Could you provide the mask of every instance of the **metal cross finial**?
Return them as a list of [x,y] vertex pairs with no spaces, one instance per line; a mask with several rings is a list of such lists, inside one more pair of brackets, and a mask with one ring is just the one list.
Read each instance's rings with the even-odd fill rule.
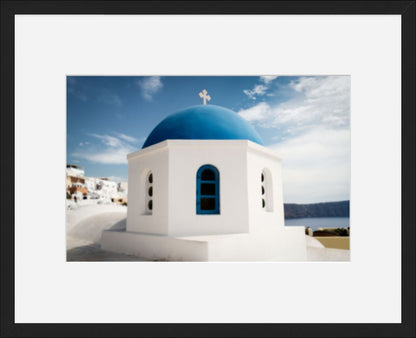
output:
[[203,89],[202,92],[199,93],[199,95],[203,100],[203,104],[206,105],[206,101],[210,101],[211,99],[212,98],[208,95],[207,94],[207,90],[205,89]]

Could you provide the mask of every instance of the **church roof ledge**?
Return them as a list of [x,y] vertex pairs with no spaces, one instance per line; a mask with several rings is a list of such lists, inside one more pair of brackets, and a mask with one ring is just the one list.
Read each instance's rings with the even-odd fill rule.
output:
[[281,157],[272,150],[249,140],[166,140],[153,145],[139,150],[134,152],[127,155],[127,159],[131,159],[148,155],[174,148],[185,148],[194,146],[210,148],[219,146],[223,148],[247,148],[248,150],[269,155],[281,161]]

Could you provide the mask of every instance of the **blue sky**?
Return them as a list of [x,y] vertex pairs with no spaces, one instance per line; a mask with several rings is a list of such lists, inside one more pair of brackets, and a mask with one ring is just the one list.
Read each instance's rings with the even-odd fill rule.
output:
[[68,76],[67,81],[67,162],[84,167],[86,176],[110,177],[116,180],[127,180],[127,154],[141,148],[148,135],[159,122],[170,114],[190,106],[203,103],[198,94],[204,87],[212,98],[209,104],[223,106],[234,111],[253,125],[262,138],[265,146],[274,150],[283,157],[283,177],[284,199],[286,203],[309,203],[349,199],[350,169],[350,76],[262,76],[234,77],[230,76],[160,77],[136,77]]

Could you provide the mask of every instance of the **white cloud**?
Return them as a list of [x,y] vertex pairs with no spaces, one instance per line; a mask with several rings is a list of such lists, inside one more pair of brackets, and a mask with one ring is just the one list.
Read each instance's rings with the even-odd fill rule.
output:
[[122,133],[117,133],[117,137],[118,136],[122,139],[128,142],[135,143],[139,142],[139,140],[135,138]]
[[264,82],[266,84],[268,84],[277,78],[279,76],[260,76],[260,80]]
[[260,121],[266,119],[270,113],[271,109],[269,105],[266,103],[262,102],[250,108],[239,112],[239,115],[248,121]]
[[[290,129],[292,133],[300,133],[312,127],[320,127],[325,126],[329,128],[349,128],[350,104],[350,76],[319,76],[317,77],[303,77],[291,82],[288,87],[295,93],[292,99],[272,106],[270,105],[266,106],[262,103],[245,110],[240,111],[239,114],[247,120],[264,128],[279,128],[286,133]],[[255,114],[251,112],[261,111],[261,114]]]
[[[260,128],[268,128],[271,134],[276,130],[276,140],[284,140],[279,143],[268,146],[282,156],[284,197],[286,203],[309,203],[349,199],[350,175],[350,76],[318,76],[316,77],[301,77],[291,82],[285,87],[280,86],[276,96],[282,91],[287,95],[292,93],[291,98],[274,104],[262,102],[239,112],[240,116]],[[266,94],[274,92],[270,90]]]
[[[91,134],[89,135],[101,141],[100,143],[87,148],[79,149],[72,154],[74,157],[84,159],[92,162],[104,164],[126,164],[127,160],[126,158],[127,154],[137,150],[137,144],[136,146],[130,143],[136,143],[139,141],[133,137],[121,133],[117,133],[117,137],[110,135]],[[89,143],[84,141],[84,146]]]
[[[255,85],[253,89],[247,89],[243,90],[244,94],[246,94],[250,99],[255,100],[260,96],[261,96],[265,95],[270,86],[270,84],[273,80],[277,78],[279,76],[260,76],[260,81],[263,83]],[[270,94],[267,95],[270,96]]]
[[244,94],[245,94],[251,99],[256,100],[258,96],[263,96],[266,92],[268,88],[267,86],[260,84],[259,85],[255,85],[253,89],[252,90],[248,90],[248,89],[243,90]]
[[127,154],[135,150],[134,149],[124,148],[119,148],[110,151],[108,149],[104,151],[96,153],[90,153],[86,152],[82,153],[73,153],[73,157],[78,157],[92,162],[104,164],[126,164],[127,162],[126,158]]
[[108,135],[90,134],[92,136],[96,138],[101,140],[106,146],[114,148],[120,147],[123,143],[119,138],[112,136]]
[[320,128],[280,143],[273,145],[269,147],[282,156],[283,180],[284,197],[286,203],[309,203],[329,201],[344,200],[349,199],[350,165],[350,134],[349,130],[339,130]]
[[156,76],[152,77],[147,77],[139,81],[138,83],[141,89],[142,96],[147,100],[151,101],[152,100],[154,95],[163,87],[163,84],[160,77]]

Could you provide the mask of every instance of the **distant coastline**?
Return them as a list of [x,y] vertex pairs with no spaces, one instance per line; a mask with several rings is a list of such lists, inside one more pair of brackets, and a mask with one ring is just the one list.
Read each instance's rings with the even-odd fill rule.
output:
[[307,218],[322,217],[349,217],[349,206],[350,202],[348,199],[347,201],[331,202],[318,203],[310,204],[284,204],[284,209],[285,219]]

